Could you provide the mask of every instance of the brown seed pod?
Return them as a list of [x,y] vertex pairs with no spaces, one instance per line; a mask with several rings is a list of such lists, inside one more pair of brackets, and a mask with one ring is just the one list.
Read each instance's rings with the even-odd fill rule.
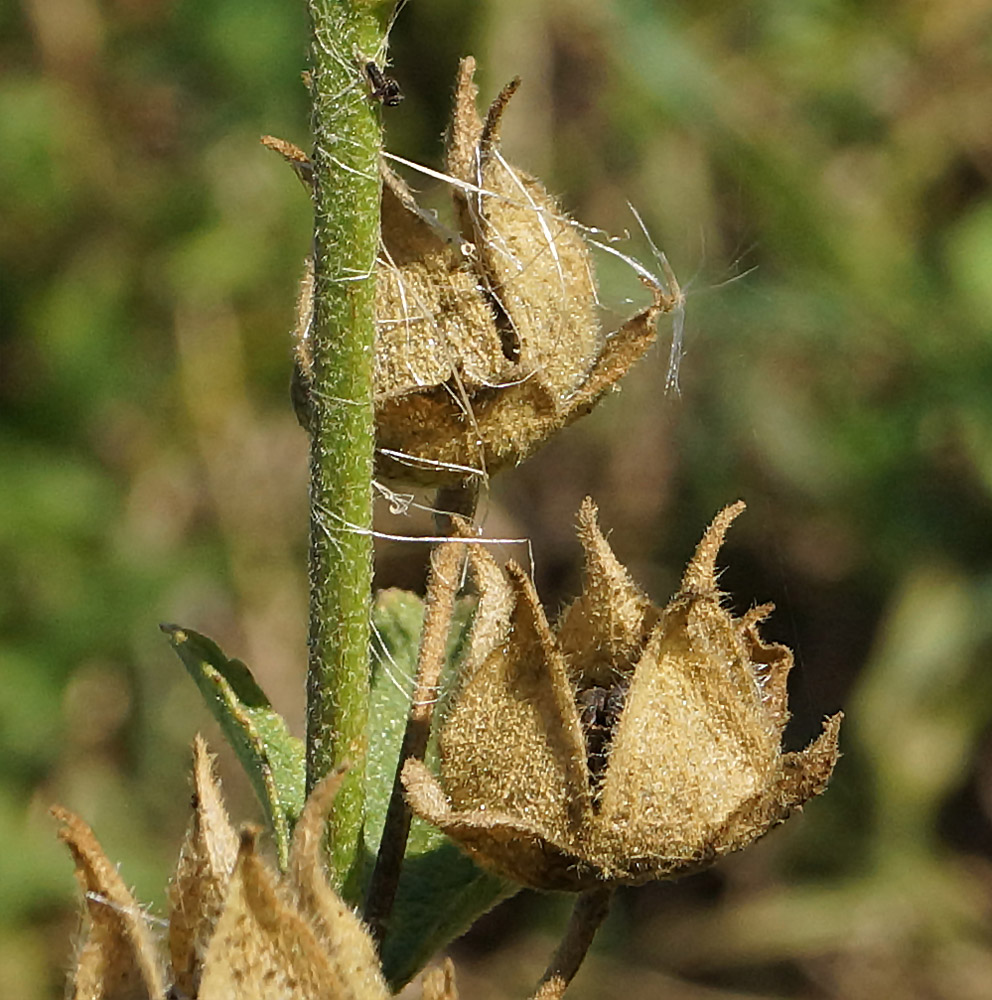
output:
[[[52,809],[61,826],[59,835],[76,859],[77,876],[85,892],[88,919],[69,990],[77,1000],[131,1000],[135,998],[195,997],[199,1000],[267,1000],[272,997],[292,997],[296,1000],[386,1000],[390,994],[384,981],[375,945],[359,917],[338,896],[326,881],[322,855],[326,815],[343,773],[340,769],[319,782],[309,797],[295,826],[287,875],[274,873],[256,847],[256,831],[248,827],[238,837],[227,816],[204,742],[198,737],[194,746],[194,815],[169,892],[169,953],[173,980],[167,992],[164,968],[147,917],[85,823],[65,809]],[[453,985],[447,993],[436,989],[434,995],[454,1000]]]
[[[499,126],[518,81],[505,87],[481,121],[476,110],[475,61],[467,57],[460,65],[447,146],[447,166],[459,231],[449,230],[418,205],[411,190],[391,171],[383,167],[381,246],[377,269],[374,389],[377,429],[377,469],[383,475],[433,486],[456,486],[525,459],[553,434],[588,411],[654,343],[657,317],[682,302],[676,285],[668,293],[658,282],[646,281],[653,301],[609,336],[600,328],[595,280],[589,250],[581,231],[539,181],[508,164],[499,147]],[[309,427],[310,340],[313,288],[312,264],[308,266],[300,289],[295,336],[296,365],[292,399],[302,425]],[[312,166],[301,150],[286,141],[264,136],[263,143],[281,154],[307,183],[312,179]]]
[[607,883],[634,883],[686,874],[752,843],[825,788],[838,756],[839,714],[826,721],[821,737],[800,753],[782,753],[781,736],[788,717],[785,683],[793,658],[787,647],[762,642],[757,630],[770,605],[734,619],[722,606],[714,564],[728,526],[744,507],[741,502],[722,510],[705,534],[685,572],[680,589],[664,609],[656,607],[638,590],[609,548],[596,523],[595,507],[588,500],[579,512],[580,534],[586,553],[585,589],[552,630],[528,578],[513,564],[501,573],[480,545],[472,546],[472,561],[481,596],[466,674],[440,732],[441,772],[439,781],[419,761],[408,761],[404,769],[405,789],[414,812],[443,830],[480,863],[522,883],[541,889],[583,890]]
[[460,64],[446,157],[461,237],[440,233],[398,181],[387,177],[383,200],[383,259],[378,270],[376,400],[380,472],[430,485],[452,485],[471,476],[483,477],[527,457],[554,433],[588,411],[654,342],[657,315],[674,307],[677,299],[652,285],[653,302],[607,338],[599,327],[593,265],[583,236],[539,181],[509,165],[499,149],[499,125],[518,81],[507,85],[490,107],[484,123],[476,113],[475,61],[468,57]]

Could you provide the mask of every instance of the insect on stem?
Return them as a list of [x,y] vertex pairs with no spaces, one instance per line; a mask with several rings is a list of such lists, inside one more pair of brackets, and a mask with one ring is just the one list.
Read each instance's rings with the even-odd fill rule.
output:
[[393,77],[386,75],[374,61],[368,61],[365,65],[365,69],[371,88],[371,96],[375,99],[380,100],[385,106],[394,107],[400,104],[405,97],[398,83]]

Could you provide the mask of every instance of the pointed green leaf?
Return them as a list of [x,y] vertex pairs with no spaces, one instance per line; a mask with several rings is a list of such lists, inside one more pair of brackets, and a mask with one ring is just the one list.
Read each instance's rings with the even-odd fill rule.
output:
[[[383,950],[384,971],[394,990],[407,983],[435,952],[468,928],[479,916],[519,887],[480,869],[439,831],[414,817],[393,912]],[[367,764],[366,839],[371,852],[377,849],[395,774],[413,686],[423,614],[423,601],[413,594],[395,589],[379,593],[373,609],[373,639],[371,713],[373,732]],[[442,718],[469,630],[474,601],[464,600],[457,603],[435,720]],[[436,723],[426,754],[427,765],[437,764]]]
[[286,868],[293,825],[303,806],[305,795],[304,744],[290,734],[283,718],[276,712],[244,663],[236,659],[228,659],[212,640],[196,632],[164,623],[161,627],[189,672],[242,764],[263,806],[274,833],[280,866]]

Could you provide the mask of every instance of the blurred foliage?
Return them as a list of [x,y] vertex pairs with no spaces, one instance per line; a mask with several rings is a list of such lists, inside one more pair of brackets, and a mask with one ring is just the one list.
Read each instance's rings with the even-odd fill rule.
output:
[[[403,9],[394,32],[393,64],[407,101],[386,113],[391,149],[436,167],[455,62],[464,51],[478,56],[484,96],[518,73],[525,79],[504,130],[514,160],[545,179],[582,221],[616,232],[632,226],[631,201],[689,289],[681,396],[663,395],[667,348],[661,346],[598,411],[493,485],[487,533],[533,539],[538,587],[553,610],[575,591],[579,566],[571,521],[584,493],[594,494],[617,552],[657,601],[665,600],[694,541],[717,507],[742,495],[751,505],[724,553],[726,587],[740,606],[775,599],[772,630],[796,649],[793,741],[807,740],[825,712],[846,708],[845,756],[829,793],[789,827],[708,875],[624,893],[573,993],[582,996],[978,998],[992,996],[992,738],[992,575],[992,9],[973,0],[926,3],[754,0],[747,3],[547,0],[419,0]],[[286,402],[293,285],[309,242],[309,204],[285,166],[256,142],[267,131],[306,144],[305,6],[271,0],[25,0],[0,7],[0,670],[0,983],[23,1000],[59,995],[74,918],[70,861],[57,849],[46,809],[56,799],[84,814],[142,898],[158,899],[187,815],[186,748],[199,727],[219,750],[220,736],[156,626],[167,619],[200,629],[249,663],[275,705],[301,733],[305,635],[305,443]],[[496,910],[455,951],[466,997],[520,997],[540,972],[562,915],[560,900],[523,896]],[[400,543],[380,548],[380,582],[410,586],[422,577],[426,547]],[[642,291],[627,270],[605,259],[600,274],[604,306],[619,316]],[[426,533],[427,521],[382,513],[392,532]],[[228,784],[250,809],[232,765]]]

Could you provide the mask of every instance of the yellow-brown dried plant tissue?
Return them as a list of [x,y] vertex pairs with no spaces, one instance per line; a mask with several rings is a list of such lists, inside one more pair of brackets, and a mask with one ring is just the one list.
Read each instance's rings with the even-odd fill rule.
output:
[[839,714],[826,721],[820,737],[802,752],[782,753],[781,738],[788,717],[786,683],[793,656],[785,646],[762,642],[757,625],[772,609],[766,604],[736,619],[723,607],[714,564],[728,526],[745,506],[738,502],[717,514],[685,571],[679,591],[664,609],[655,606],[633,583],[598,529],[595,506],[587,500],[579,513],[579,532],[586,556],[584,591],[551,629],[529,579],[512,563],[504,574],[480,545],[471,546],[473,570],[480,596],[465,675],[440,730],[440,780],[419,761],[407,761],[402,777],[414,812],[444,831],[480,863],[524,884],[541,889],[582,890],[609,883],[637,883],[689,873],[753,842],[826,787],[838,756]]
[[[380,255],[376,269],[376,335],[374,381],[377,435],[377,469],[384,475],[432,486],[452,486],[525,459],[554,433],[588,411],[654,343],[657,316],[679,304],[677,287],[670,293],[648,281],[653,301],[607,337],[599,326],[596,284],[589,250],[582,233],[540,182],[507,162],[499,146],[499,126],[518,81],[505,87],[481,121],[477,112],[473,58],[460,63],[447,146],[446,164],[459,230],[447,230],[433,215],[420,207],[405,182],[384,166]],[[302,284],[297,324],[297,372],[294,382],[294,403],[305,427],[309,421],[305,392],[309,376],[313,281],[310,267]],[[263,141],[299,169],[301,152],[290,144],[267,137]]]
[[320,857],[325,815],[342,776],[338,771],[319,783],[308,800],[294,830],[288,874],[278,876],[260,856],[253,829],[235,833],[226,814],[205,744],[198,737],[194,746],[194,814],[169,891],[168,962],[162,960],[147,917],[85,823],[66,809],[52,810],[61,825],[60,836],[74,854],[78,879],[86,895],[86,928],[78,951],[69,994],[76,1000],[165,1000],[165,996],[201,1000],[386,1000],[390,993],[383,979],[375,945],[360,920],[328,885]]

